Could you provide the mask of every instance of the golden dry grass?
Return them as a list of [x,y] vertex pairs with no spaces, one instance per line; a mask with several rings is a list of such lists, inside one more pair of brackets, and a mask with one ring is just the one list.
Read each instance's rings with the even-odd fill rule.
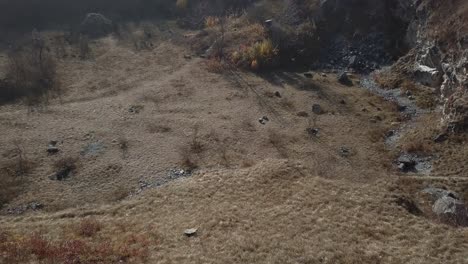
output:
[[[0,124],[4,137],[0,138],[0,146],[4,146],[20,133],[31,150],[31,159],[41,161],[29,177],[31,182],[8,206],[20,206],[36,200],[44,204],[44,210],[16,216],[0,215],[0,261],[12,263],[182,263],[462,263],[467,257],[468,235],[466,229],[451,227],[424,217],[411,214],[392,195],[412,198],[411,194],[435,182],[429,179],[422,183],[399,181],[391,168],[391,152],[384,146],[383,135],[399,117],[394,105],[356,87],[344,89],[331,77],[313,81],[314,89],[302,89],[301,84],[283,82],[280,86],[252,74],[237,72],[244,82],[234,79],[239,77],[209,73],[199,59],[186,60],[183,56],[189,49],[163,41],[152,51],[134,52],[117,44],[112,38],[104,38],[92,47],[98,56],[94,62],[63,61],[60,70],[66,72],[67,89],[63,102],[52,102],[50,112],[27,115],[24,106],[18,105],[0,108]],[[169,168],[196,169],[193,176],[166,183],[159,187],[137,192],[140,180],[149,181],[164,180]],[[50,181],[47,177],[56,164],[76,164],[62,161],[76,153],[79,165],[70,179],[64,182]],[[63,139],[58,156],[48,157],[43,150],[50,137]],[[445,142],[457,160],[450,165],[463,164],[464,144]],[[311,103],[318,103],[328,110],[326,114],[311,117]],[[188,228],[198,228],[197,236],[189,238],[182,233]],[[95,153],[77,155],[90,145],[99,147]],[[138,113],[129,113],[129,107],[138,103],[145,107]],[[311,127],[320,129],[318,136],[312,138],[305,130]],[[454,188],[466,197],[465,184],[460,181]],[[347,157],[340,156],[342,146],[349,148],[353,154]],[[282,99],[266,97],[272,91],[281,91]],[[371,123],[370,119],[377,115],[381,116],[381,122]],[[270,121],[263,125],[257,121],[267,115]],[[126,146],[127,157],[122,157],[122,146]],[[416,124],[427,127],[428,119]],[[466,177],[466,167],[458,176]],[[122,82],[129,89],[119,89]],[[90,85],[100,89],[89,90]]]

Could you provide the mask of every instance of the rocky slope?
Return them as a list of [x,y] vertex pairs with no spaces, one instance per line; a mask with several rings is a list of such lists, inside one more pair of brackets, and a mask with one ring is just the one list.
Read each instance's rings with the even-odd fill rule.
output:
[[468,63],[468,54],[466,50],[468,46],[468,4],[464,1],[412,0],[414,1],[384,0],[379,1],[361,0],[344,1],[340,0],[328,0],[320,2],[320,13],[317,17],[322,30],[320,34],[323,36],[321,66],[350,68],[363,72],[370,72],[384,65],[392,64],[396,59],[400,58],[390,70],[401,80],[392,86],[397,89],[402,79],[409,78],[424,86],[431,87],[438,96],[443,107],[443,126],[450,132],[458,132],[466,130],[468,123],[467,71]]

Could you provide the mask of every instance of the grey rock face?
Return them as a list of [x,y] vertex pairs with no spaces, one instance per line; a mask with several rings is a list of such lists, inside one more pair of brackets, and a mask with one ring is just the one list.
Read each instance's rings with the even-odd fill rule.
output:
[[468,223],[468,214],[467,209],[465,205],[462,201],[456,199],[449,196],[443,196],[437,200],[434,204],[432,208],[433,212],[444,220],[454,224],[466,226]]

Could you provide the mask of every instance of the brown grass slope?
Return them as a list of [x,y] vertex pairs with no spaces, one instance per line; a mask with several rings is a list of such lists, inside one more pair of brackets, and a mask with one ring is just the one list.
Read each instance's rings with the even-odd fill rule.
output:
[[[283,160],[270,160],[262,162],[251,168],[239,170],[216,170],[199,174],[188,180],[180,181],[150,192],[133,201],[126,202],[117,207],[106,207],[94,210],[86,210],[34,216],[18,221],[1,221],[5,230],[19,230],[16,239],[20,239],[26,229],[46,233],[45,238],[54,242],[66,240],[90,241],[81,235],[70,233],[70,226],[77,226],[81,231],[84,225],[77,220],[90,214],[103,225],[93,239],[94,243],[108,241],[113,245],[130,244],[149,251],[129,254],[120,246],[113,252],[116,258],[130,255],[126,261],[137,263],[145,261],[151,263],[461,263],[468,257],[465,250],[468,243],[466,231],[432,223],[422,218],[410,215],[390,201],[383,189],[387,188],[389,183],[358,184],[337,180],[332,181],[311,176],[300,163]],[[188,238],[183,235],[183,229],[198,227],[197,237]],[[21,254],[27,254],[32,250],[19,242]],[[136,236],[132,243],[125,241],[130,234]]]

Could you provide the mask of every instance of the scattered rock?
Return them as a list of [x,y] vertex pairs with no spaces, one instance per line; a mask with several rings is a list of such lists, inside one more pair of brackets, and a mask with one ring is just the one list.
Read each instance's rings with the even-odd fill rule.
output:
[[416,171],[416,161],[411,157],[407,155],[403,155],[399,157],[397,161],[399,170],[403,172],[412,172]]
[[343,99],[341,99],[339,103],[343,105],[346,105],[346,101]]
[[276,91],[274,95],[279,98],[281,98],[282,97],[279,91]]
[[346,72],[342,71],[344,72],[339,73],[337,76],[338,82],[344,85],[348,86],[352,86],[353,84],[351,80],[348,76]]
[[458,225],[465,226],[468,224],[468,214],[467,209],[464,203],[457,199],[453,198],[449,196],[443,196],[436,201],[433,206],[432,209],[435,214],[443,220],[450,223]]
[[317,104],[313,104],[312,108],[312,112],[315,114],[320,115],[324,113],[323,109],[322,109],[321,105]]
[[340,149],[339,154],[340,152],[340,156],[345,157],[349,157],[351,155],[351,151],[348,147],[342,146]]
[[88,35],[90,37],[96,38],[98,37],[102,37],[111,33],[113,29],[112,21],[105,17],[104,15],[96,13],[88,13],[85,18],[81,24],[80,29],[81,33]]
[[9,208],[6,210],[8,214],[17,215],[23,214],[24,213],[29,210],[36,211],[42,210],[44,207],[44,205],[38,202],[32,202],[27,204],[18,206],[13,208]]
[[40,210],[43,209],[44,205],[43,207],[43,204],[36,202],[31,202],[28,206],[28,208],[34,211]]
[[132,105],[128,110],[130,113],[137,114],[141,112],[143,110],[144,106],[140,105]]
[[306,131],[310,136],[317,137],[319,133],[319,129],[317,128],[307,128]]
[[427,174],[431,172],[432,168],[432,161],[433,157],[429,156],[419,156],[413,153],[403,153],[397,160],[396,162],[400,171],[407,173],[409,172]]
[[198,229],[196,228],[189,228],[191,229],[186,229],[184,232],[184,234],[188,237],[192,237],[197,235],[197,233]]
[[55,154],[59,152],[59,147],[58,149],[57,144],[59,142],[55,141],[50,141],[47,148],[47,152],[50,156],[51,155]]
[[263,116],[263,117],[259,119],[259,123],[263,125],[265,125],[269,120],[269,118],[265,116]]

